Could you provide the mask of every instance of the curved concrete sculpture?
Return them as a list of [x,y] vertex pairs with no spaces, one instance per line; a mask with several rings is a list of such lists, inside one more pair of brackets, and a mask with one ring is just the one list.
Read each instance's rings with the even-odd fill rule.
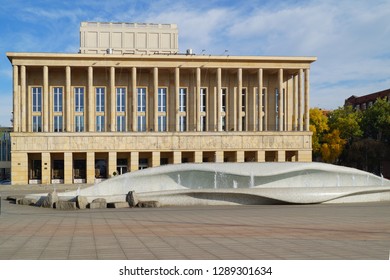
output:
[[191,163],[161,166],[130,173],[115,177],[85,189],[58,194],[61,199],[71,199],[78,195],[87,197],[89,202],[102,196],[109,202],[126,201],[126,194],[130,191],[135,191],[140,200],[158,200],[161,206],[176,205],[216,205],[239,204],[268,204],[291,203],[329,203],[390,201],[390,181],[366,172],[351,168],[321,163],[287,163]]

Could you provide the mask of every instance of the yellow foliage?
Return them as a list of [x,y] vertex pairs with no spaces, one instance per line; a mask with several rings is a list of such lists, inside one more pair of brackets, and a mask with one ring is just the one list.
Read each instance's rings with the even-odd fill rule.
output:
[[323,161],[329,163],[335,163],[341,154],[344,148],[347,141],[341,138],[340,136],[340,132],[337,128],[329,133],[325,134],[323,138],[323,143],[320,148]]

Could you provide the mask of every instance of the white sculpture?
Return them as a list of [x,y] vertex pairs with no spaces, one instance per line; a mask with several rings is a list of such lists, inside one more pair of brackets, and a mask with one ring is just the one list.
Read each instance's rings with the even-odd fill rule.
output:
[[[140,200],[149,200],[158,201],[161,206],[178,205],[216,205],[239,204],[311,203],[333,203],[356,202],[390,201],[390,181],[366,172],[351,168],[321,163],[296,163],[287,162],[283,163],[192,163],[169,165],[146,169],[117,176],[87,188],[75,191],[58,194],[61,199],[71,199],[78,195],[86,196],[89,202],[96,198],[103,197],[109,202],[126,201],[126,196],[129,191],[135,191]],[[36,198],[43,195],[29,195],[28,198]]]

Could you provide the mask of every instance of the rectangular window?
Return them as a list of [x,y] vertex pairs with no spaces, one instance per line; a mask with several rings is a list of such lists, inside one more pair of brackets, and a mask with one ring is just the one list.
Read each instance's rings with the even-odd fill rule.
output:
[[105,117],[103,116],[96,116],[96,131],[99,132],[104,132],[105,130]]
[[179,91],[179,112],[186,112],[186,107],[187,93],[187,89],[185,88],[180,88]]
[[246,118],[244,115],[242,118],[242,131],[246,131]]
[[200,91],[200,111],[202,112],[206,112],[207,96],[207,88],[201,88]]
[[54,87],[53,90],[53,102],[54,112],[62,112],[63,108],[62,109],[63,101],[63,88],[61,87]]
[[242,95],[241,93],[242,101],[242,105],[241,103],[242,107],[242,112],[245,112],[246,110],[246,89],[242,89]]
[[179,131],[183,132],[186,131],[186,116],[180,116],[179,119]]
[[159,88],[158,91],[158,112],[166,112],[166,105],[167,93],[167,89],[165,88]]
[[166,131],[166,116],[159,116],[158,119],[158,131],[163,132],[161,131]]
[[262,109],[261,107],[262,112],[265,112],[266,100],[265,98],[266,94],[266,90],[267,89],[263,88],[262,93]]
[[83,132],[84,130],[84,116],[80,115],[76,115],[78,116],[75,116],[75,132]]
[[146,88],[137,88],[137,98],[138,102],[137,111],[140,112],[146,112]]
[[267,89],[263,88],[262,93],[262,109],[261,109],[263,113],[262,119],[263,121],[263,128],[261,129],[265,130],[266,128],[266,121],[265,123],[266,117],[266,113],[268,113],[264,110],[266,110],[266,90]]
[[125,116],[117,116],[117,130],[118,132],[122,132],[126,131],[126,125]]
[[221,112],[226,112],[226,102],[227,90],[226,88],[222,88],[221,91],[221,99],[222,97],[221,104]]
[[105,88],[103,87],[99,87],[95,89],[96,95],[96,100],[95,98],[96,106],[96,112],[104,112],[105,110]]
[[82,87],[77,87],[75,88],[74,89],[74,96],[75,112],[84,112],[84,88]]
[[226,116],[223,116],[221,117],[222,121],[221,119],[222,125],[222,131],[226,131]]
[[54,132],[62,132],[63,130],[63,117],[61,116],[54,116]]
[[117,108],[117,112],[125,112],[126,98],[126,88],[116,88],[116,94]]
[[33,112],[41,112],[42,98],[42,88],[40,87],[33,87],[32,90],[32,106]]
[[200,124],[201,126],[200,130],[203,131],[207,131],[206,128],[207,128],[206,117],[207,116],[201,116],[201,120]]
[[137,117],[138,127],[138,131],[146,131],[146,116],[139,116]]
[[42,125],[41,120],[42,120],[41,116],[33,116],[32,119],[32,126],[33,124],[32,131],[35,132],[41,132],[42,130]]

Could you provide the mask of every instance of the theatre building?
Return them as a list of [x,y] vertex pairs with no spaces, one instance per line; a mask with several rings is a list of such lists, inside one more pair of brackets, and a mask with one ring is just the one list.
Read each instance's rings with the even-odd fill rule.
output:
[[80,52],[72,54],[64,53],[6,53],[13,67],[13,95],[14,129],[11,135],[12,165],[12,184],[93,183],[116,175],[149,167],[179,163],[272,161],[279,162],[289,161],[310,162],[312,153],[311,139],[312,135],[309,129],[309,92],[310,64],[315,61],[316,57],[282,57],[214,55],[196,55],[190,49],[183,53],[178,52],[178,32],[175,24],[143,24],[82,22],[80,29]]

